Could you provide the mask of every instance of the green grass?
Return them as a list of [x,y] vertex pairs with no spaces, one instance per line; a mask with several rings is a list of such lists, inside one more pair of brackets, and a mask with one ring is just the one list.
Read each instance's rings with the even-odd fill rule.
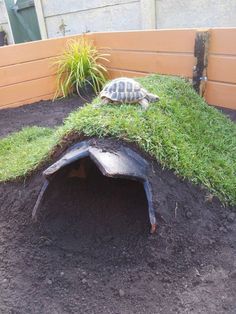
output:
[[[188,82],[179,78],[154,75],[139,80],[150,92],[159,94],[161,101],[152,105],[145,113],[136,105],[109,105],[95,110],[91,104],[82,109],[71,113],[62,126],[57,129],[55,133],[48,131],[42,132],[40,128],[35,129],[36,142],[30,146],[23,136],[21,141],[14,135],[17,142],[17,147],[14,151],[15,155],[20,154],[20,160],[15,156],[16,166],[12,169],[10,165],[11,148],[8,152],[1,149],[3,142],[11,147],[10,141],[12,137],[0,141],[0,180],[5,180],[24,175],[35,167],[47,157],[54,144],[71,133],[75,133],[101,137],[108,136],[136,143],[139,147],[157,159],[163,166],[174,170],[176,174],[188,179],[195,183],[201,184],[208,188],[213,194],[218,196],[222,201],[234,205],[236,201],[236,125],[215,109],[209,106],[197,95]],[[8,161],[2,164],[2,151]],[[22,147],[26,150],[25,154],[21,153]],[[100,100],[95,98],[94,103]],[[38,149],[34,150],[35,144]],[[27,132],[32,129],[28,127]]]
[[12,134],[6,138],[0,140],[0,181],[5,181],[17,178],[23,176],[37,168],[40,162],[48,157],[48,152],[52,149],[53,145],[53,130],[48,128],[32,127],[28,127],[17,133]]

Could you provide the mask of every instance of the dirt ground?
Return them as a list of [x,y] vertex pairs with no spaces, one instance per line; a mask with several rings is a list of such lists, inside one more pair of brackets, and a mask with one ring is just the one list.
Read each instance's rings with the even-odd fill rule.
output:
[[[3,137],[13,132],[18,131],[24,127],[29,126],[33,126],[35,125],[45,127],[53,127],[56,125],[60,125],[65,117],[72,111],[81,106],[86,102],[80,98],[75,96],[67,99],[66,101],[62,100],[48,101],[42,101],[32,104],[11,109],[4,109],[0,110],[0,137]],[[92,97],[88,97],[88,101],[89,103]]]
[[[40,172],[25,181],[0,184],[0,314],[37,313],[43,314],[52,313],[113,313],[117,314],[140,313],[236,313],[236,216],[232,209],[224,207],[217,198],[211,196],[205,190],[177,177],[172,171],[162,170],[156,162],[150,160],[152,167],[151,182],[153,188],[158,221],[158,233],[150,236],[146,198],[141,183],[118,179],[110,179],[103,176],[95,169],[92,176],[87,180],[60,176],[51,184],[43,202],[41,216],[37,224],[32,223],[31,212],[43,181]],[[62,118],[79,103],[74,99],[68,102],[61,102],[56,109],[51,111],[52,118],[43,108],[43,103],[33,105],[32,109],[15,109],[5,111],[7,122],[1,121],[0,130],[5,134],[18,129],[23,124],[51,126],[61,122]],[[113,145],[120,145],[110,140],[97,142],[108,148]],[[3,131],[4,123],[10,128]],[[51,106],[48,101],[45,106]]]

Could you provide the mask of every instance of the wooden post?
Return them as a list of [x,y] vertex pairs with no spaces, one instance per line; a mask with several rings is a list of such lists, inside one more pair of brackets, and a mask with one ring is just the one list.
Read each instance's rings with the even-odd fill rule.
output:
[[209,30],[205,30],[203,31],[197,31],[195,39],[194,55],[196,59],[196,64],[193,69],[193,86],[196,91],[199,95],[204,96],[205,91],[205,87],[207,79],[208,54],[209,42]]
[[38,20],[40,32],[41,34],[41,38],[43,39],[47,39],[48,37],[46,25],[44,17],[44,15],[41,0],[34,0],[35,8]]
[[142,29],[155,29],[156,27],[156,1],[154,0],[140,0],[141,19],[142,23]]

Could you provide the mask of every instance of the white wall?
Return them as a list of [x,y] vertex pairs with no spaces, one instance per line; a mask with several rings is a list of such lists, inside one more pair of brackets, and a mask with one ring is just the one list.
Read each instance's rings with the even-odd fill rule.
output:
[[[43,32],[42,37],[59,37],[64,35],[63,31],[62,22],[65,24],[65,35],[69,35],[87,32],[135,30],[151,28],[156,28],[160,29],[167,28],[189,28],[212,27],[236,27],[236,0],[35,0],[36,4],[41,2],[40,8],[42,15],[40,20],[45,22],[46,29]],[[11,35],[8,24],[6,11],[2,0],[0,0],[0,21],[8,35],[9,42],[12,42]]]
[[48,37],[55,37],[62,36],[63,32],[60,26],[62,23],[66,24],[65,29],[66,35],[70,35],[89,31],[91,32],[108,31],[131,30],[141,29],[140,0],[79,0],[69,0],[65,1],[49,0],[42,0],[42,4],[48,35]]
[[8,43],[12,43],[13,42],[10,29],[9,26],[8,21],[6,8],[4,3],[3,0],[0,0],[0,26],[2,26],[2,27],[7,34]]
[[236,0],[156,0],[156,28],[184,28],[217,27],[236,27]]

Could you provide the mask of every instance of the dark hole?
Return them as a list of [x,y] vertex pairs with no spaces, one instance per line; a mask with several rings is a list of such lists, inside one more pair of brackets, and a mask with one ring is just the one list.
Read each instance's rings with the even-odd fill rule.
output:
[[[149,226],[147,198],[142,183],[128,179],[110,178],[104,176],[93,162],[87,157],[68,166],[59,172],[51,182],[42,205],[42,227],[48,236],[60,242],[63,246],[68,247],[75,246],[78,250],[87,248],[92,245],[98,245],[103,244],[115,245],[131,237],[144,236],[147,234]],[[84,174],[81,168],[85,169],[86,174],[86,178],[82,178]]]

